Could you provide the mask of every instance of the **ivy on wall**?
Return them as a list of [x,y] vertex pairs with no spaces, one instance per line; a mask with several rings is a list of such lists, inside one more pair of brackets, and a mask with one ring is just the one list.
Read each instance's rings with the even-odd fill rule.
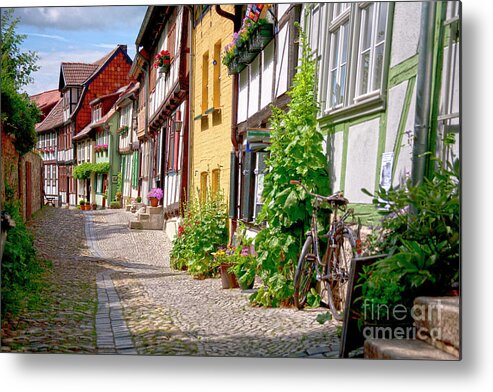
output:
[[262,229],[255,239],[255,247],[258,254],[257,265],[258,272],[263,282],[263,286],[249,298],[256,304],[270,306],[289,305],[292,301],[294,272],[304,239],[304,234],[309,227],[312,208],[310,197],[301,189],[289,184],[290,179],[302,180],[309,190],[322,194],[329,194],[329,175],[326,158],[323,152],[323,136],[317,126],[318,105],[316,99],[316,61],[312,56],[305,35],[297,23],[300,33],[302,46],[301,61],[293,80],[292,87],[288,93],[291,99],[286,112],[273,106],[271,144],[268,149],[270,156],[266,161],[270,171],[265,175],[263,197],[265,202],[262,210],[257,219],[259,223],[266,222],[266,227]]

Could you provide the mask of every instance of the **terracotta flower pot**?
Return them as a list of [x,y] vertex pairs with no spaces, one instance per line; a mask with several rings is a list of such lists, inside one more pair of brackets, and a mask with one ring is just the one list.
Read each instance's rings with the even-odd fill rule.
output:
[[151,207],[157,207],[159,202],[160,201],[156,198],[152,197],[149,198],[151,205]]
[[230,273],[229,274],[228,269],[232,266],[228,264],[221,264],[219,268],[220,268],[221,281],[223,290],[224,289],[235,288],[239,288],[239,285],[237,281],[236,277],[234,273]]

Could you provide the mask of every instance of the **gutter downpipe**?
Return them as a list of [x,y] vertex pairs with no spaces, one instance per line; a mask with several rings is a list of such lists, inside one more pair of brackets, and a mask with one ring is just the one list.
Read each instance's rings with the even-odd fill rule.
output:
[[[238,100],[239,74],[234,74],[232,84],[232,101],[231,140],[233,147],[233,151],[238,159],[239,156],[239,150],[237,132],[237,120]],[[232,14],[221,9],[220,5],[216,5],[215,9],[218,14],[223,17],[234,22],[234,32],[238,31],[241,27],[242,21],[242,17],[241,6],[235,5],[235,13]],[[238,194],[237,194],[234,202],[235,206],[235,214],[231,219],[231,228],[228,243],[232,243],[233,234],[236,230],[237,226],[237,200]],[[238,172],[236,171],[234,178],[234,189],[238,190]],[[231,166],[230,170],[235,170],[235,168]]]
[[189,52],[187,57],[189,74],[188,81],[188,95],[187,99],[188,103],[188,126],[187,133],[188,131],[187,160],[187,169],[188,173],[187,177],[186,198],[187,202],[191,200],[190,198],[191,180],[192,176],[191,169],[192,155],[191,157],[192,147],[192,127],[195,126],[192,118],[192,114],[191,109],[192,105],[191,101],[193,96],[193,86],[194,88],[193,80],[192,51],[193,15],[193,6],[189,5],[184,5],[188,10],[188,40]]
[[433,42],[436,12],[436,3],[427,1],[422,3],[422,14],[420,30],[420,38],[418,50],[419,57],[416,92],[416,111],[414,129],[414,137],[412,161],[412,185],[416,186],[423,182],[428,161],[428,156],[424,155],[428,150],[428,142],[430,134],[430,121],[431,101],[432,79],[433,53],[434,46]]

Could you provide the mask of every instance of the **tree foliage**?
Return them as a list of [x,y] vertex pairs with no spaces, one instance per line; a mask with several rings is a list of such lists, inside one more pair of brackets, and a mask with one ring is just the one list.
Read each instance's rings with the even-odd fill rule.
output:
[[26,35],[20,35],[15,32],[19,19],[13,19],[13,10],[9,10],[2,10],[1,19],[1,68],[2,72],[1,85],[1,96],[2,108],[1,119],[2,125],[7,133],[14,136],[14,144],[18,152],[22,155],[31,150],[36,142],[35,124],[40,120],[40,112],[35,103],[31,101],[26,93],[20,93],[19,89],[33,81],[31,74],[40,68],[35,64],[38,58],[36,54],[30,51],[22,52],[20,47]]
[[35,64],[39,58],[35,52],[31,51],[25,52],[21,50],[21,46],[26,37],[26,35],[16,33],[16,29],[19,22],[19,18],[13,18],[13,9],[3,9],[1,15],[1,33],[2,37],[1,44],[1,59],[2,79],[7,78],[13,81],[16,90],[33,82],[32,73],[37,71],[40,67]]
[[256,236],[255,245],[258,254],[259,274],[265,284],[250,298],[254,303],[270,306],[276,306],[290,303],[293,293],[293,278],[298,256],[301,250],[305,232],[309,227],[312,206],[310,196],[301,189],[289,184],[290,179],[302,180],[309,190],[324,194],[329,193],[329,179],[326,159],[322,148],[323,136],[317,126],[317,117],[318,105],[316,101],[316,61],[312,55],[304,33],[300,30],[302,49],[301,62],[294,77],[292,87],[288,93],[291,99],[286,112],[273,106],[271,144],[268,149],[270,156],[266,163],[269,169],[264,181],[264,206],[258,218],[259,222],[265,221],[268,225]]

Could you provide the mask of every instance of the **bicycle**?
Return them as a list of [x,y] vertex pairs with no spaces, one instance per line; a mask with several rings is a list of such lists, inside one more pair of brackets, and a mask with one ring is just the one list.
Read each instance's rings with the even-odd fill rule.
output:
[[[354,209],[346,209],[348,202],[341,191],[329,196],[323,196],[310,192],[299,180],[291,180],[289,184],[302,186],[307,194],[314,198],[310,230],[306,234],[307,236],[300,255],[294,278],[294,300],[296,308],[301,309],[306,305],[307,295],[311,287],[314,271],[316,280],[323,285],[322,292],[326,290],[328,305],[333,316],[337,321],[343,321],[344,311],[347,295],[347,288],[350,276],[351,261],[360,251],[359,247],[360,223],[356,233],[350,228],[346,221],[349,216],[354,216]],[[328,239],[327,248],[321,260],[320,255],[319,236],[317,222],[318,211],[323,203],[328,203],[331,208],[332,217],[328,232],[322,236]],[[344,211],[343,215],[338,217],[339,210]]]

